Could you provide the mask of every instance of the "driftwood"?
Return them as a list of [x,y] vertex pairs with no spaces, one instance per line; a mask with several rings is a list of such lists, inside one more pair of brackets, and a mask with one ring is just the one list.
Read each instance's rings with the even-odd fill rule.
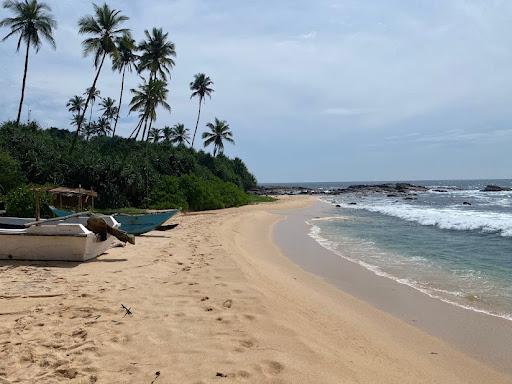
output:
[[135,244],[135,237],[127,233],[116,228],[112,227],[105,222],[102,217],[94,215],[88,218],[86,228],[95,233],[101,236],[106,239],[106,233],[110,234],[125,243],[128,242],[131,244]]

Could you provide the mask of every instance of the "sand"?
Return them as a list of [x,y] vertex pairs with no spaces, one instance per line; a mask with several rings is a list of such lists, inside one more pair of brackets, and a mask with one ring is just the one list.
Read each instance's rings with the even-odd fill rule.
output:
[[[113,249],[95,261],[82,264],[0,262],[0,383],[280,383],[512,383],[511,378],[468,356],[441,340],[338,289],[316,276],[306,272],[286,258],[272,241],[272,226],[283,217],[273,212],[312,204],[311,198],[285,198],[281,202],[182,216],[172,221],[180,224],[175,229],[137,238],[137,245]],[[131,314],[126,314],[122,304],[131,309]]]

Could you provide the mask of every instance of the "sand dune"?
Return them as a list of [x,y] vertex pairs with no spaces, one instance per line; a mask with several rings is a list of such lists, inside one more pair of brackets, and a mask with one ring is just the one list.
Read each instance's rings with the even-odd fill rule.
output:
[[[271,227],[280,218],[272,211],[309,204],[309,198],[289,198],[277,203],[181,216],[175,220],[180,226],[165,232],[155,232],[137,239],[137,245],[114,249],[94,261],[82,264],[48,263],[0,263],[0,383],[259,383],[505,383],[511,380],[415,328],[339,291],[297,267],[282,255],[271,241]],[[121,305],[132,310],[129,315]]]

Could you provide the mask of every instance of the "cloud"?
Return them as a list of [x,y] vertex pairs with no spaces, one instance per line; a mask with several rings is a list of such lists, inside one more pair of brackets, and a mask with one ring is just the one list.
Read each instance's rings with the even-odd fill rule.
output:
[[357,108],[349,108],[337,107],[335,108],[328,108],[323,111],[324,114],[332,115],[345,116],[356,116],[365,115],[373,112],[372,111],[371,109]]

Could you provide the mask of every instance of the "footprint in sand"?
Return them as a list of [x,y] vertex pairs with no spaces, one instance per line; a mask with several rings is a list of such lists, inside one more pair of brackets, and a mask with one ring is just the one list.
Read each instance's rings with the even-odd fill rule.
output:
[[230,299],[228,299],[223,302],[223,307],[228,308],[228,309],[232,307],[233,301]]

